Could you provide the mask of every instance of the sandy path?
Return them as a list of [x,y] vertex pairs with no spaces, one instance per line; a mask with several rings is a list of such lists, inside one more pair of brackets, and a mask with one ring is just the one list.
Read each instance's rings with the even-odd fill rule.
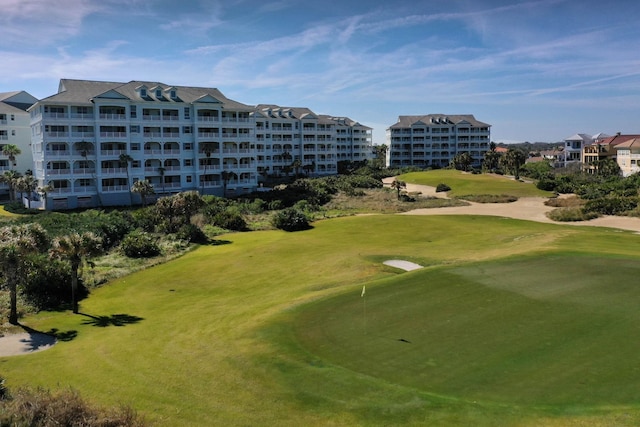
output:
[[[558,222],[550,220],[545,214],[555,208],[543,204],[548,199],[537,197],[528,198],[521,198],[512,203],[472,203],[468,206],[416,209],[402,214],[407,215],[483,215],[504,217],[548,223],[579,226],[595,226],[615,228],[633,231],[640,233],[640,218],[613,216],[605,216],[588,221],[566,222]],[[434,187],[407,183],[407,192],[419,192],[424,196],[444,197],[444,193],[436,193]],[[394,178],[386,178],[383,182],[388,186]]]

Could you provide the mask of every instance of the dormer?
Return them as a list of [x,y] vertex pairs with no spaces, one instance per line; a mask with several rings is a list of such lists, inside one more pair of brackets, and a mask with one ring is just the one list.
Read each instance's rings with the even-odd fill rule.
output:
[[148,89],[146,85],[140,85],[135,88],[135,90],[141,98],[147,98],[148,96]]
[[164,91],[171,100],[177,100],[177,88],[172,86],[165,88]]
[[164,98],[163,95],[163,88],[160,86],[159,85],[152,87],[150,90],[153,94],[156,99],[160,100]]

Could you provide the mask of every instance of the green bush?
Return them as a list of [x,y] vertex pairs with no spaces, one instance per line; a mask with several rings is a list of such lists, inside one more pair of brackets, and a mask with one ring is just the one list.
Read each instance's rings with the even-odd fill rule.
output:
[[207,237],[203,231],[197,226],[193,224],[185,224],[177,231],[176,236],[179,239],[184,240],[191,243],[207,243]]
[[609,197],[590,200],[586,202],[584,209],[588,212],[593,212],[606,215],[615,215],[624,213],[636,209],[638,205],[638,201],[637,197],[625,197],[615,196],[613,197]]
[[135,230],[128,234],[123,240],[120,246],[121,250],[127,257],[134,258],[148,258],[160,254],[160,248],[155,238],[148,233],[140,230]]
[[272,219],[272,225],[277,228],[287,231],[298,231],[310,228],[309,221],[306,215],[302,212],[294,208],[287,208],[275,214]]
[[247,224],[242,215],[235,209],[230,208],[224,211],[220,212],[213,217],[213,223],[214,225],[228,230],[243,231],[247,229]]
[[451,190],[451,187],[443,183],[439,183],[436,188],[436,192],[447,192]]

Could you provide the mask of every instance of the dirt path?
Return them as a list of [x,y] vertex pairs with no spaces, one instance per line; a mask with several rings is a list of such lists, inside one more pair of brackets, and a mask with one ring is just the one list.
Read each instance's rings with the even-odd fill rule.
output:
[[[504,217],[548,223],[579,226],[594,226],[615,228],[633,231],[640,233],[640,218],[613,216],[605,216],[588,221],[566,222],[551,221],[545,214],[555,208],[543,204],[548,199],[539,197],[518,198],[514,203],[489,203],[483,204],[470,202],[470,206],[446,207],[440,208],[418,209],[403,213],[403,215],[483,215]],[[407,183],[407,192],[420,192],[422,196],[443,197],[443,193],[436,193],[434,187]],[[383,182],[388,186],[394,178],[386,178]]]

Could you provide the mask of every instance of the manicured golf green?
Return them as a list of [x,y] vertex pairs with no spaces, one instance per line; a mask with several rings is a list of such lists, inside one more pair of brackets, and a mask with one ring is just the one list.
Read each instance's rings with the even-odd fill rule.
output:
[[399,179],[407,182],[435,187],[442,182],[447,185],[452,189],[448,193],[450,197],[469,195],[509,195],[517,197],[549,197],[553,195],[553,192],[543,191],[538,189],[530,182],[517,181],[510,177],[498,175],[486,174],[476,174],[464,173],[460,171],[447,169],[441,169],[423,172],[414,172],[406,174],[400,176]]
[[[26,325],[44,331],[55,329],[69,338],[49,350],[29,355],[0,358],[0,373],[10,388],[26,385],[78,389],[84,397],[103,405],[130,404],[159,426],[269,425],[475,425],[637,425],[640,414],[632,389],[637,385],[633,352],[636,294],[631,286],[609,288],[604,283],[626,283],[637,274],[632,264],[640,257],[640,237],[632,233],[591,227],[575,227],[479,216],[430,216],[376,215],[334,219],[315,223],[312,230],[294,233],[275,231],[231,234],[218,244],[200,248],[176,260],[127,276],[93,292],[81,305],[82,316],[67,312],[43,313],[23,320]],[[405,259],[428,266],[428,270],[404,273],[381,263],[389,259]],[[323,307],[347,307],[352,304],[354,313],[325,312]],[[563,295],[551,285],[569,279],[570,286]],[[568,385],[583,372],[586,384],[575,383],[575,394]],[[363,301],[367,299],[367,329],[364,335]],[[543,283],[526,279],[534,273]],[[465,325],[476,333],[464,336]],[[575,275],[588,279],[582,287]],[[367,289],[366,298],[359,297],[364,284]],[[591,395],[583,390],[595,383]],[[595,286],[599,277],[604,287]]]
[[546,255],[488,262],[464,267],[442,268],[413,273],[369,287],[364,296],[355,292],[324,300],[302,314],[296,326],[298,339],[314,353],[323,359],[355,371],[428,392],[474,401],[489,401],[510,404],[540,406],[600,405],[604,406],[636,404],[639,398],[640,370],[637,363],[640,352],[640,285],[637,278],[640,274],[640,266],[635,258],[603,258],[590,256]]

